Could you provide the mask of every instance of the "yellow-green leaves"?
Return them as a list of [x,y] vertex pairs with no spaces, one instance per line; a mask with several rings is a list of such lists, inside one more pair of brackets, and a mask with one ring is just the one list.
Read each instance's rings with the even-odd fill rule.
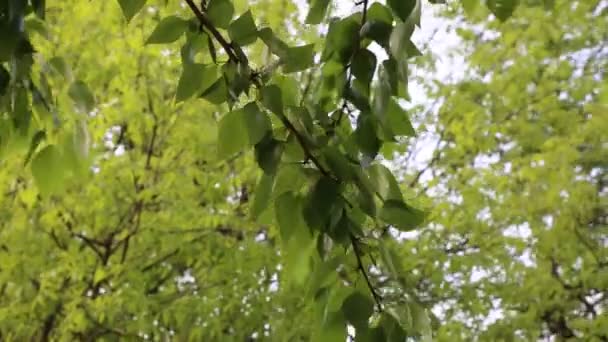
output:
[[258,31],[253,18],[252,14],[250,10],[249,10],[231,23],[228,29],[229,36],[233,41],[242,46],[245,46],[254,43],[257,39]]
[[120,6],[124,16],[127,22],[131,22],[129,21],[142,9],[145,4],[147,0],[118,0],[118,2]]
[[164,18],[158,23],[156,27],[146,41],[146,44],[162,44],[171,43],[179,39],[186,30],[188,26],[188,22],[180,17],[174,16],[169,16]]
[[53,145],[48,145],[34,156],[31,163],[31,170],[35,181],[41,193],[46,195],[57,192],[62,189],[64,178],[64,172],[65,172],[62,161],[62,155],[59,149]]
[[271,124],[267,115],[261,111],[255,102],[248,104],[243,108],[227,113],[221,120],[219,124],[218,141],[218,154],[220,158],[226,158],[244,149],[252,146],[259,142],[267,133],[271,128]]

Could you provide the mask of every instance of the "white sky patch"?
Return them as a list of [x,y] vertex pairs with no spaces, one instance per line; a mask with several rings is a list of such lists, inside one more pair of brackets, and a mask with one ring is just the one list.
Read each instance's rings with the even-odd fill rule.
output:
[[524,222],[524,223],[517,225],[513,225],[503,230],[503,234],[505,237],[520,238],[524,240],[526,240],[532,236],[532,231],[528,222]]

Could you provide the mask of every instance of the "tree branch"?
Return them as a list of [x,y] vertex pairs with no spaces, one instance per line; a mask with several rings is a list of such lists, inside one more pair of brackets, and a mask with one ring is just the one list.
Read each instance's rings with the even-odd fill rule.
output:
[[231,60],[236,62],[240,62],[247,63],[247,61],[240,60],[233,50],[232,46],[221,34],[213,25],[205,13],[204,13],[196,6],[192,0],[185,0],[186,2],[197,18],[202,26],[210,32],[213,36],[220,44],[226,52]]
[[361,252],[357,244],[356,238],[351,234],[349,235],[351,242],[356,257],[357,263],[357,267],[359,271],[363,276],[370,291],[371,292],[379,312],[382,311],[381,296],[379,295],[371,282],[361,258]]

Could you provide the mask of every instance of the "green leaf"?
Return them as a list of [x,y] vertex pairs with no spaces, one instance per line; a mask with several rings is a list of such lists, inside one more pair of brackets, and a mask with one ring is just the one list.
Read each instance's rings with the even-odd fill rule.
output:
[[240,110],[232,111],[223,116],[219,123],[218,134],[218,158],[227,158],[249,146],[249,141],[246,124],[245,123],[243,109],[238,109]]
[[146,0],[118,0],[120,6],[127,23],[142,9],[146,2]]
[[10,82],[10,74],[3,65],[0,64],[0,96],[4,95],[6,92],[8,88],[8,86]]
[[399,323],[391,314],[387,312],[381,313],[380,325],[384,331],[384,335],[387,341],[407,341],[407,336],[405,332],[402,328]]
[[478,0],[462,0],[462,5],[466,14],[470,16],[473,14],[479,2]]
[[255,154],[256,160],[259,166],[265,173],[270,174],[274,174],[278,167],[282,154],[285,144],[275,139],[269,134],[261,141],[255,145]]
[[214,82],[217,78],[217,66],[211,65],[206,66],[202,64],[183,64],[183,70],[178,83],[175,100],[179,102],[183,101],[199,93],[208,89]]
[[418,334],[422,336],[422,341],[432,341],[432,333],[431,322],[427,310],[420,305],[416,303],[409,303],[408,305],[412,316],[414,329]]
[[277,172],[276,179],[273,191],[273,196],[279,196],[285,192],[290,191],[298,192],[304,185],[307,181],[306,176],[302,171],[302,169],[300,166],[291,164],[281,164]]
[[68,65],[63,58],[59,57],[54,57],[49,60],[49,64],[55,72],[59,73],[62,76],[67,79],[71,79],[71,71]]
[[387,124],[390,128],[391,132],[398,136],[408,136],[413,137],[417,135],[408,117],[407,113],[394,99],[390,98],[388,104],[386,112]]
[[[280,73],[276,73],[271,80],[271,84],[274,84],[280,88],[282,96],[283,101],[284,101],[283,105],[286,107],[290,106],[295,107],[299,106],[300,97],[299,99],[300,93],[299,84],[295,77],[289,75],[285,75]],[[301,110],[297,109],[299,115]]]
[[395,27],[392,32],[390,38],[390,51],[392,56],[398,61],[405,60],[409,57],[408,54],[408,42],[410,42],[410,38],[414,30],[414,25],[410,23],[398,23]]
[[258,35],[258,31],[253,18],[252,14],[250,9],[230,24],[228,31],[230,38],[235,42],[241,46],[245,46],[254,43],[257,39]]
[[299,230],[307,230],[306,225],[301,215],[302,209],[302,200],[292,192],[290,191],[284,193],[275,199],[275,212],[276,218],[280,231],[281,237],[284,242],[288,242],[296,233],[295,232]]
[[391,33],[393,29],[392,24],[383,21],[377,20],[368,20],[362,27],[360,31],[360,36],[364,38],[368,38],[374,40],[381,46],[385,48],[389,48],[390,42],[389,44]]
[[267,115],[261,111],[255,102],[251,102],[241,109],[229,112],[220,120],[218,136],[218,156],[221,158],[226,158],[240,151],[245,148],[250,147],[258,143],[271,129],[271,124]]
[[383,200],[388,201],[393,200],[401,202],[403,198],[399,185],[392,172],[386,166],[379,164],[374,164],[369,167],[368,175],[370,179],[370,183],[374,191],[378,193]]
[[68,94],[75,104],[78,111],[85,113],[89,113],[94,109],[95,103],[95,99],[88,87],[83,81],[77,80],[70,85],[68,92]]
[[46,139],[46,132],[42,130],[38,130],[34,135],[31,140],[29,149],[25,158],[24,162],[24,166],[28,164],[32,156],[36,150],[40,143]]
[[305,46],[294,47],[288,48],[285,59],[282,59],[283,67],[283,72],[288,73],[295,72],[305,70],[309,68],[313,65],[314,54],[315,54],[314,48],[314,44],[303,45]]
[[210,20],[215,27],[223,29],[227,29],[229,26],[231,21],[234,14],[234,6],[230,0],[210,0],[207,6],[207,14]]
[[221,77],[215,81],[210,87],[201,94],[201,97],[210,102],[218,105],[223,103],[228,100],[228,92],[224,78]]
[[261,141],[267,133],[271,132],[271,123],[269,118],[266,113],[262,112],[258,106],[255,102],[251,102],[244,106],[242,111],[246,128],[248,139],[250,145],[254,145]]
[[343,19],[331,22],[329,26],[328,32],[326,37],[324,49],[321,57],[321,61],[326,61],[330,59],[334,59],[345,65],[347,64],[356,48],[355,43],[359,41],[358,38],[360,27],[359,22],[352,17],[348,17]]
[[319,330],[317,337],[313,340],[318,341],[333,341],[337,342],[346,341],[347,339],[346,323],[342,311],[336,311],[328,314]]
[[254,102],[246,104],[244,108],[230,112],[220,119],[218,138],[218,156],[221,158],[226,158],[246,148],[257,144],[270,130],[270,121],[267,115],[262,112]]
[[164,18],[158,23],[156,27],[148,38],[145,43],[146,45],[151,44],[162,44],[171,43],[179,39],[188,27],[188,21],[185,20],[176,16],[169,16]]
[[203,33],[191,34],[187,35],[187,40],[184,44],[180,50],[182,64],[192,64],[196,63],[196,58],[197,54],[202,53],[208,51],[209,47],[209,42],[207,34]]
[[284,115],[283,109],[283,105],[282,94],[281,89],[277,85],[271,84],[263,88],[261,92],[263,105],[267,108],[272,112],[278,115]]
[[286,58],[289,49],[288,45],[278,38],[273,32],[270,28],[263,28],[258,31],[258,36],[264,43],[267,46],[271,53],[281,58]]
[[49,145],[36,154],[31,163],[31,171],[37,186],[42,194],[46,195],[58,192],[62,188],[63,180],[63,166],[61,152],[53,145]]
[[400,200],[387,200],[384,204],[379,215],[380,219],[392,225],[396,228],[402,231],[407,231],[417,228],[424,220],[426,215],[423,211],[409,206]]
[[352,71],[354,76],[359,79],[368,84],[370,83],[373,77],[375,71],[376,65],[377,60],[375,55],[370,51],[366,49],[362,49],[357,51],[353,57],[351,64]]
[[304,217],[308,225],[312,228],[319,228],[323,227],[328,219],[334,205],[339,197],[340,191],[339,184],[329,177],[323,176],[311,187],[304,209]]
[[250,209],[250,217],[255,220],[266,210],[270,202],[274,180],[274,176],[269,174],[263,173],[261,176],[255,189],[253,200]]
[[374,302],[369,297],[364,295],[358,291],[355,291],[345,299],[342,305],[342,311],[346,319],[354,326],[357,331],[366,329],[368,326],[368,321],[373,312]]
[[419,0],[387,0],[387,4],[400,19],[404,22],[406,22],[416,7]]
[[388,24],[392,26],[393,22],[393,16],[390,9],[384,5],[378,2],[373,2],[369,7],[367,13],[367,21],[375,20],[383,22]]
[[359,166],[351,163],[339,149],[335,146],[327,146],[323,151],[323,157],[329,167],[332,174],[336,174],[339,178],[346,181],[350,181],[355,179],[356,177],[355,167]]
[[374,119],[369,115],[360,115],[357,123],[357,127],[353,133],[353,136],[357,145],[362,153],[373,159],[377,154],[381,146],[381,143],[377,136],[376,132],[376,128],[377,124]]
[[500,21],[504,21],[508,19],[513,13],[519,3],[519,0],[488,0],[487,5],[490,10]]
[[28,91],[23,87],[16,88],[16,93],[14,97],[13,109],[12,116],[14,126],[19,133],[23,136],[27,136],[30,128],[30,124],[32,116],[30,104],[30,99],[28,95]]
[[306,18],[305,23],[308,24],[316,25],[321,23],[326,14],[328,6],[329,6],[330,0],[312,0],[312,4],[310,5],[310,9]]

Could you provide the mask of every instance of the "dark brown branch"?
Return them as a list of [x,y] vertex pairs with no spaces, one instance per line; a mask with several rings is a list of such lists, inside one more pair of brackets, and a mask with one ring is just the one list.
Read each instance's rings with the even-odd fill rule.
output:
[[285,115],[277,115],[282,122],[285,127],[293,134],[305,153],[305,158],[310,160],[324,176],[329,177],[335,179],[321,164],[319,160],[313,155],[308,146],[303,136],[299,132],[296,128],[288,119]]
[[232,46],[221,34],[213,25],[205,13],[204,13],[196,6],[192,0],[185,0],[186,2],[197,18],[202,26],[210,32],[213,36],[220,44],[226,52],[231,60],[238,62],[246,62],[239,59],[233,50]]
[[357,262],[357,268],[364,278],[369,289],[373,297],[377,307],[378,311],[382,311],[381,297],[376,291],[376,290],[371,282],[361,258],[361,252],[357,244],[356,238],[350,233],[350,238],[356,258]]

